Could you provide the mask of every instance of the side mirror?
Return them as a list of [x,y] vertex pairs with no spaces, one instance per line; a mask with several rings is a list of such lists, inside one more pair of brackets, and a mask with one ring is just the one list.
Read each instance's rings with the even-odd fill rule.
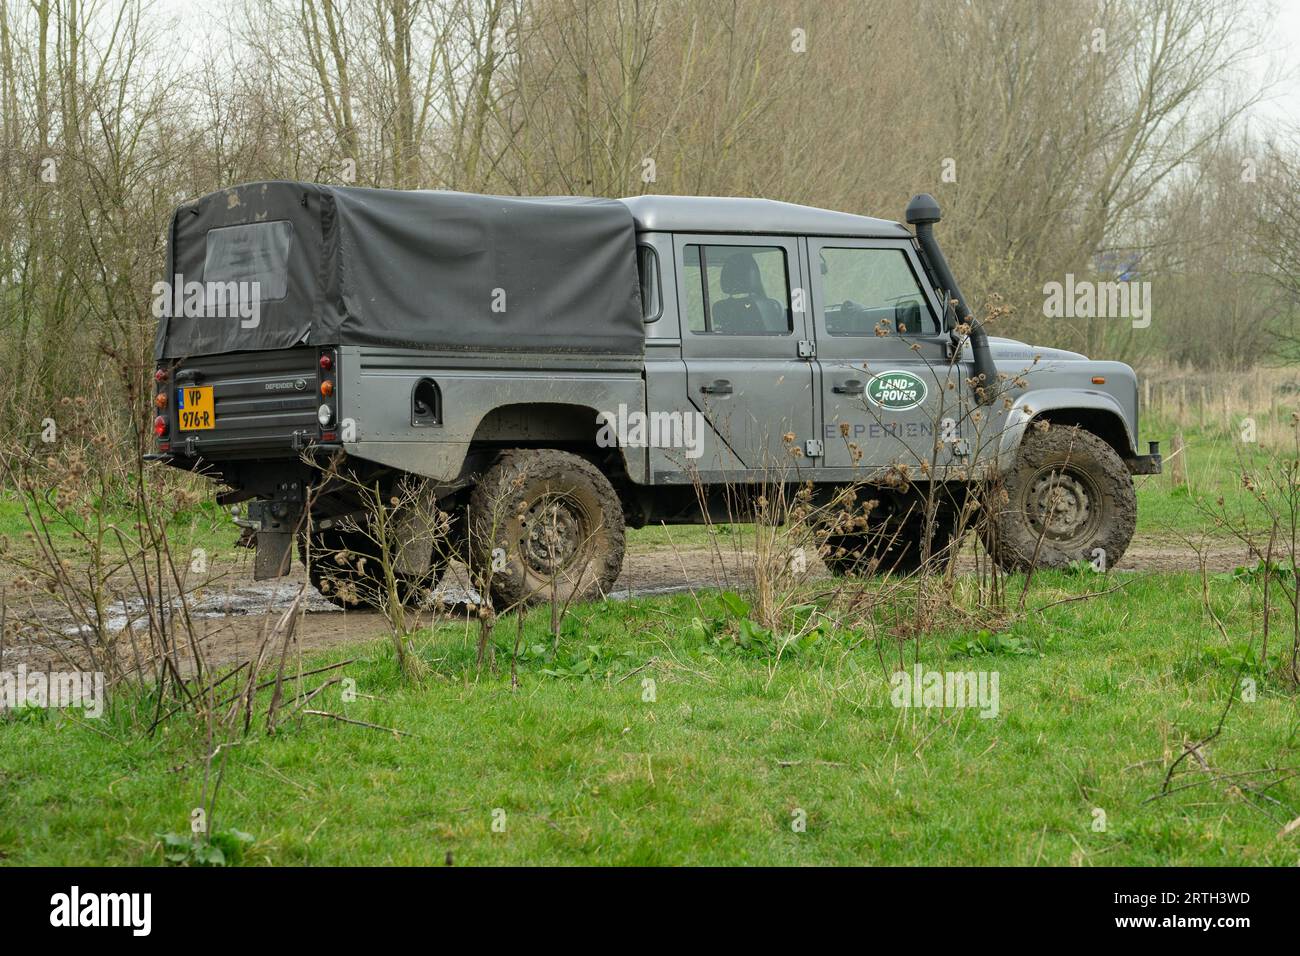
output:
[[904,333],[914,335],[923,333],[920,302],[903,300],[895,304],[894,314],[895,330],[900,333]]
[[954,330],[959,323],[959,320],[951,299],[945,302],[945,307],[943,319],[944,330],[950,332]]

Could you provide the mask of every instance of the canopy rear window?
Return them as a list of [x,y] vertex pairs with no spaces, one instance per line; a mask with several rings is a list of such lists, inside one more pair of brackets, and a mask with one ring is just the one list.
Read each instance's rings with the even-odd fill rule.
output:
[[281,220],[215,228],[207,231],[203,278],[204,283],[241,283],[240,300],[277,301],[286,295],[289,257],[293,239],[293,225],[287,221]]

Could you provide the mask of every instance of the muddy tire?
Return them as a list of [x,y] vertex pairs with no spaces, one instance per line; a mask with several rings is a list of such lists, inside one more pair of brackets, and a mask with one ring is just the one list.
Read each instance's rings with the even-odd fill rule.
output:
[[609,592],[620,573],[625,549],[625,526],[621,502],[607,478],[591,462],[570,453],[549,449],[508,451],[482,476],[472,494],[469,510],[469,549],[474,580],[487,579],[496,611],[555,600],[561,603],[599,599]]
[[994,516],[984,535],[989,552],[1004,571],[1023,571],[1032,567],[1060,569],[1082,560],[1092,562],[1100,555],[1109,569],[1121,559],[1133,536],[1136,519],[1136,498],[1130,473],[1118,454],[1095,434],[1075,428],[1058,427],[1043,431],[1031,430],[1022,443],[1015,466],[1001,478],[1006,499],[997,503]]
[[[309,564],[305,536],[299,538],[299,556],[307,568],[310,581],[320,594],[335,605],[345,609],[381,609],[386,591],[377,545],[360,531],[332,528],[323,530],[313,529]],[[399,599],[407,606],[416,606],[435,584],[447,562],[435,550],[429,573],[421,576],[402,575],[396,580]]]
[[[910,519],[900,527],[888,525],[860,533],[827,535],[823,545],[823,560],[832,575],[857,577],[888,573],[903,575],[916,573],[922,567],[924,523],[923,519]],[[957,523],[949,516],[939,515],[934,522],[930,548],[931,564],[937,570],[944,568],[955,555],[954,539]]]

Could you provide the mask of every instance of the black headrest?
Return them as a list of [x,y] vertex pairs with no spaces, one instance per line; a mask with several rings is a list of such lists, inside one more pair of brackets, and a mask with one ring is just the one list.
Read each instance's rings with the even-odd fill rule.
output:
[[764,291],[757,263],[749,253],[740,253],[732,256],[725,261],[720,278],[721,288],[724,294],[730,295],[745,294],[763,296]]

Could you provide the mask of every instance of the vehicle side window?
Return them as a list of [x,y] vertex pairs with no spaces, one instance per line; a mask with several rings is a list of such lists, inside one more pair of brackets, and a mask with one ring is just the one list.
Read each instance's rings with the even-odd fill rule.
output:
[[648,245],[637,245],[637,258],[644,322],[648,323],[656,321],[662,315],[662,304],[658,258],[655,249]]
[[890,334],[931,335],[938,331],[922,290],[903,251],[897,249],[845,248],[822,248],[820,268],[825,327],[829,335],[876,335],[878,329]]
[[687,325],[691,332],[699,334],[749,334],[783,335],[793,332],[786,251],[779,246],[691,245],[685,246],[684,257]]

